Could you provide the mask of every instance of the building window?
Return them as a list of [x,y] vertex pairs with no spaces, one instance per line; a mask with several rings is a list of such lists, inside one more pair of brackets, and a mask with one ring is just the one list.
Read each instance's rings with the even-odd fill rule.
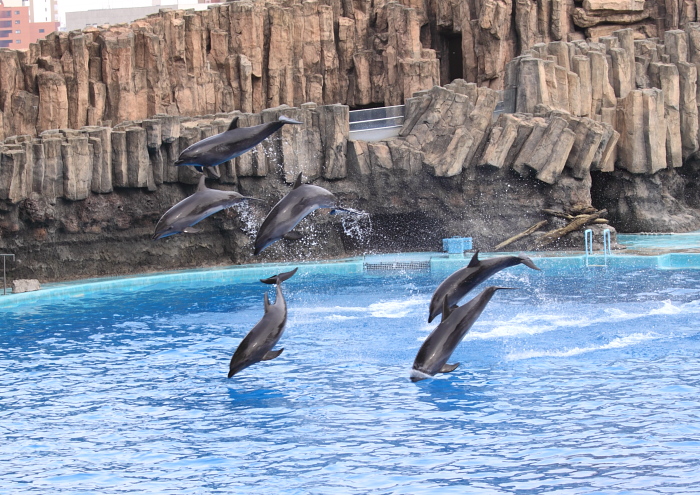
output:
[[20,20],[15,20],[15,24],[20,24]]
[[21,30],[15,30],[15,34],[21,34]]
[[45,29],[39,29],[39,33],[44,33],[45,31]]
[[17,44],[21,43],[21,40],[15,40],[16,45]]
[[14,15],[20,15],[20,11],[14,11]]

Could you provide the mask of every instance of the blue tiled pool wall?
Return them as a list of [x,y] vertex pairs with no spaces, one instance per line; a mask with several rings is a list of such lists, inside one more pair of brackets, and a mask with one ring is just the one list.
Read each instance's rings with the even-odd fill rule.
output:
[[[367,263],[386,265],[389,270],[395,265],[400,272],[409,260],[422,268],[429,268],[430,273],[437,277],[446,276],[469,263],[472,253],[456,256],[437,253],[401,253],[390,255],[378,255],[321,262],[305,262],[244,265],[222,268],[190,270],[128,277],[93,279],[67,283],[45,284],[40,291],[9,295],[0,298],[0,307],[14,306],[51,298],[81,297],[88,293],[118,289],[123,291],[136,290],[165,283],[177,283],[188,284],[199,282],[229,284],[253,282],[299,266],[300,276],[337,275],[352,276],[367,273],[382,276],[381,271],[366,270]],[[700,269],[700,253],[670,253],[656,256],[625,255],[607,257],[607,266],[586,266],[586,259],[584,255],[558,256],[531,256],[536,265],[542,269],[542,276],[577,277],[608,269],[623,270],[654,269],[669,270]],[[589,265],[603,265],[606,261],[602,255],[589,257]],[[508,269],[515,274],[526,273],[530,270],[521,265]],[[480,258],[508,255],[513,253],[480,254]]]

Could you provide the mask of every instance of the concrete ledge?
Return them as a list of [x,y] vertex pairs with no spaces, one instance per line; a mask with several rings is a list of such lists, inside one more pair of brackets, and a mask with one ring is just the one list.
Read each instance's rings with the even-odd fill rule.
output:
[[15,294],[40,290],[41,287],[39,281],[35,279],[19,279],[12,282],[12,293]]

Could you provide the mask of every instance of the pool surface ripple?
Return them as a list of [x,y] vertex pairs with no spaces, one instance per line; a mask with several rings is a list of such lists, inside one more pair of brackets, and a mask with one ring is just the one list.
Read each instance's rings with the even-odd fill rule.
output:
[[256,282],[213,280],[156,283],[124,290],[97,291],[0,308],[3,323],[0,338],[0,493],[23,494],[239,494],[504,494],[509,493],[608,494],[698,494],[700,485],[700,273],[696,270],[600,270],[576,274],[538,272],[518,267],[498,273],[488,284],[519,287],[523,290],[497,293],[449,362],[462,362],[455,372],[413,384],[408,373],[422,340],[436,324],[427,324],[427,306],[442,273],[397,272],[339,275],[301,272],[283,285],[289,308],[288,327],[279,344],[286,349],[279,358],[253,366],[227,381],[228,359],[242,338],[262,315],[263,293],[274,289]]

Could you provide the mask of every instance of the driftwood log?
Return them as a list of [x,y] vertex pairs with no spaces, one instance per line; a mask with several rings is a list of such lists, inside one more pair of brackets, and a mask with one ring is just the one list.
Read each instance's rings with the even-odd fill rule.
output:
[[591,214],[576,215],[565,227],[555,229],[545,234],[536,240],[530,249],[538,249],[550,244],[571,232],[578,230],[587,224],[591,223],[607,214],[607,210],[603,209]]
[[535,224],[526,230],[502,242],[494,247],[494,251],[498,251],[502,249],[508,245],[516,241],[528,236],[541,228],[548,223],[546,219]]

